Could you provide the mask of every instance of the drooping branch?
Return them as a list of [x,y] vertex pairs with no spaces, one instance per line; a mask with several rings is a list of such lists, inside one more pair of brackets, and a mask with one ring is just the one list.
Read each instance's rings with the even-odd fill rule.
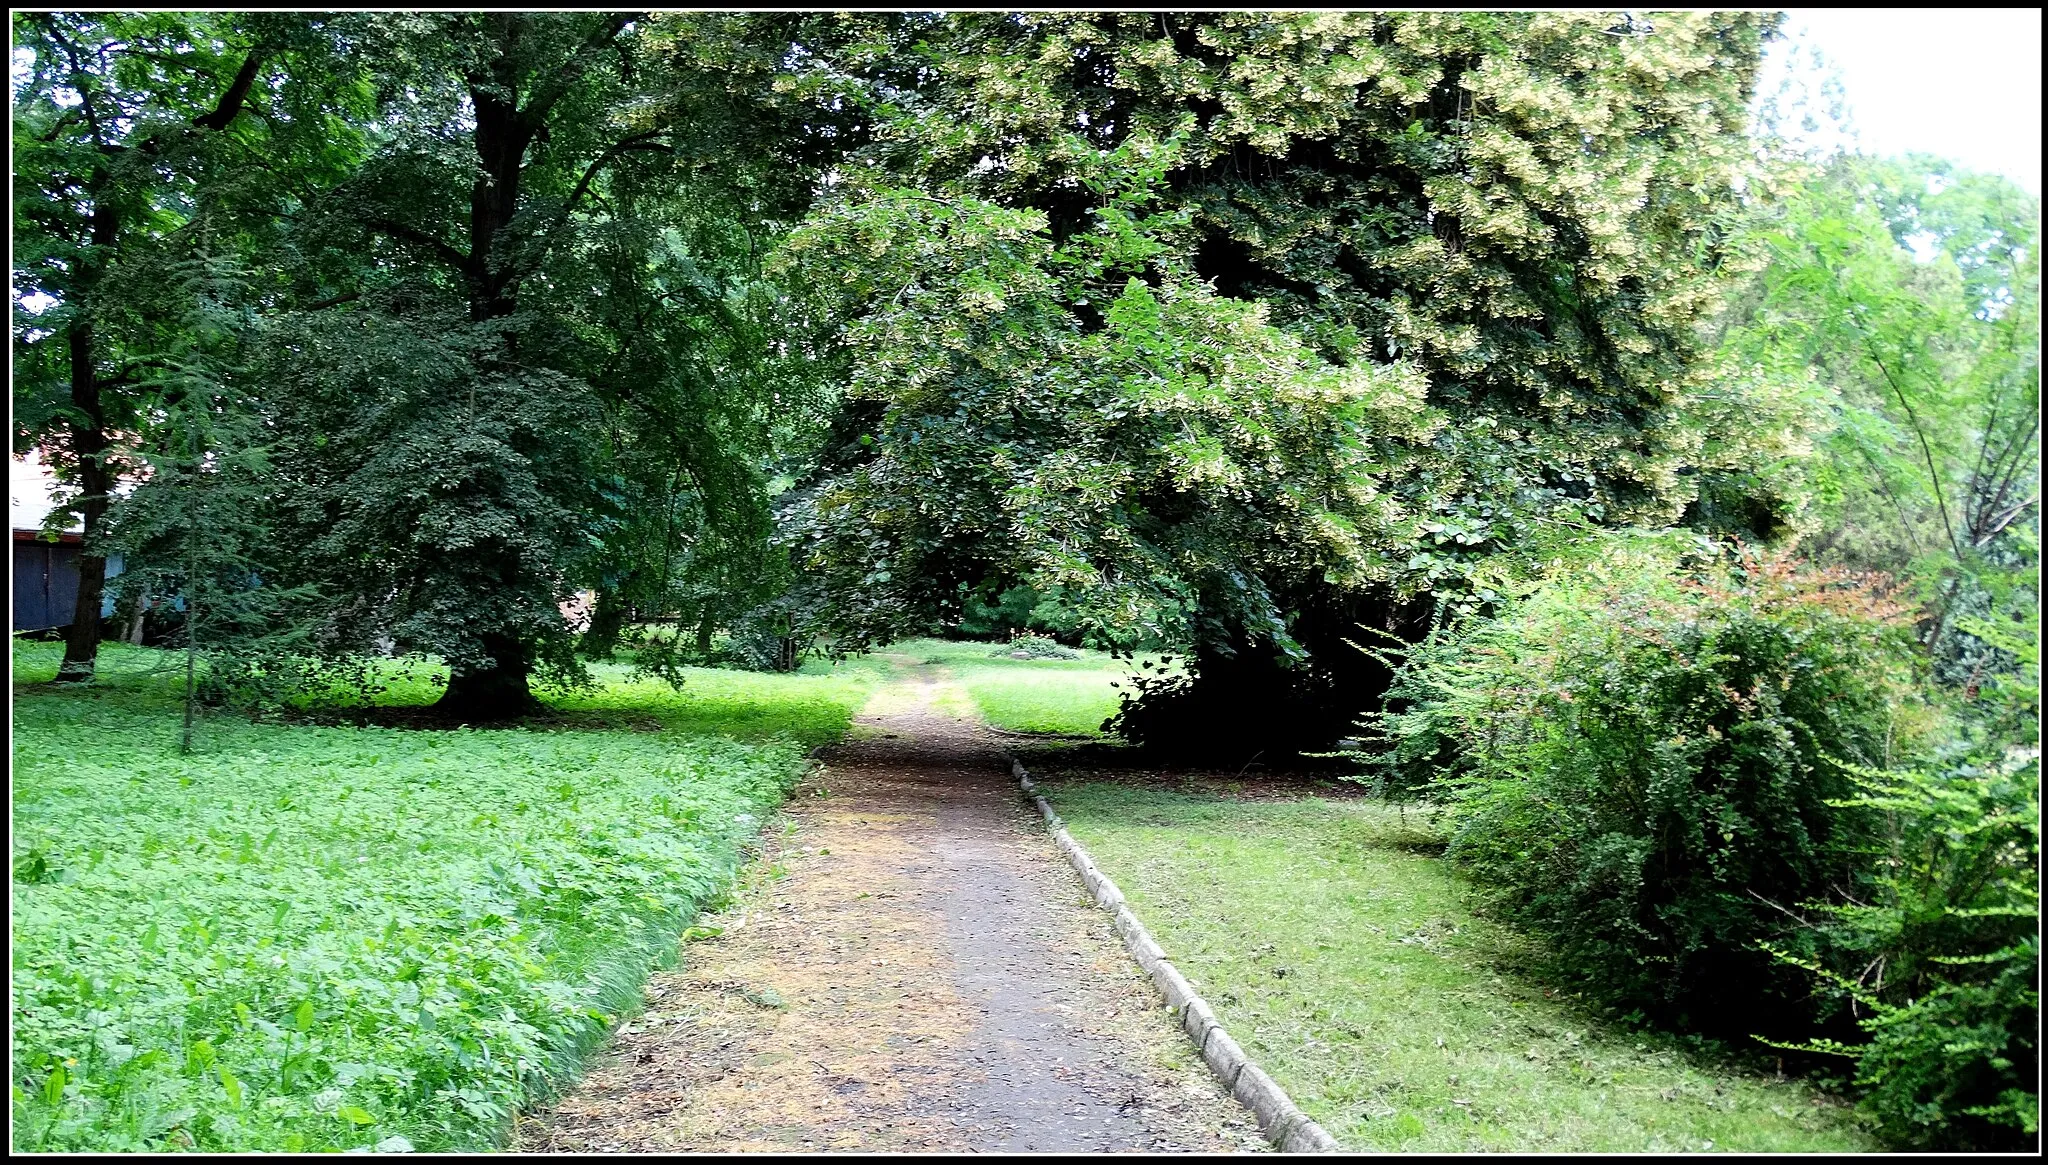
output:
[[667,131],[653,130],[631,136],[609,147],[588,165],[557,217],[556,225],[566,218],[588,192],[593,181],[601,170],[624,153],[638,150],[674,154],[673,145],[655,140],[665,135]]
[[538,243],[527,255],[524,270],[530,273],[544,261],[560,231],[585,197],[590,194],[593,182],[606,166],[628,152],[645,151],[674,154],[672,145],[658,141],[667,131],[655,130],[633,135],[610,146],[587,165],[572,191],[546,229],[538,234]]

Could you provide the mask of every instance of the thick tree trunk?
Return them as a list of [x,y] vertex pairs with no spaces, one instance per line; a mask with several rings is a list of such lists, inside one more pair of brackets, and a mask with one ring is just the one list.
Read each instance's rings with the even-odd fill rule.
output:
[[470,315],[473,321],[482,322],[509,317],[517,308],[520,257],[505,246],[501,238],[517,211],[526,152],[536,133],[535,115],[544,118],[547,112],[523,110],[518,107],[518,71],[513,59],[525,18],[519,14],[498,13],[501,53],[492,64],[489,86],[472,80],[470,92],[475,122],[473,141],[479,168],[472,187],[468,238]]
[[[500,50],[485,74],[469,78],[475,126],[472,139],[479,165],[471,193],[467,259],[463,272],[468,285],[470,318],[477,324],[506,319],[516,312],[521,266],[525,259],[505,236],[517,211],[526,153],[547,113],[546,107],[520,109],[517,54],[527,18],[517,13],[494,13]],[[531,643],[500,635],[484,637],[482,645],[494,664],[484,668],[454,672],[436,708],[447,716],[486,721],[505,720],[537,711],[541,706],[530,691]],[[507,354],[516,352],[516,336],[506,335]]]
[[530,690],[531,663],[524,647],[510,638],[491,636],[484,639],[485,648],[493,653],[494,663],[488,667],[453,672],[443,696],[433,706],[448,717],[479,721],[499,721],[517,718],[538,710],[541,706]]
[[[90,318],[81,315],[71,326],[68,339],[72,405],[82,419],[73,419],[70,428],[82,494],[83,534],[78,564],[79,582],[72,620],[66,632],[65,653],[56,678],[61,683],[83,683],[93,679],[101,633],[101,611],[105,582],[106,560],[96,546],[108,508],[112,476],[102,460],[106,447],[93,327]],[[102,213],[95,215],[95,237],[99,236]]]
[[[516,213],[525,154],[534,132],[517,104],[518,92],[514,55],[525,17],[508,12],[492,15],[498,23],[501,50],[491,69],[490,85],[470,84],[475,122],[473,142],[480,163],[471,194],[467,279],[471,320],[480,323],[507,318],[517,309],[517,257],[508,253],[501,235]],[[530,689],[530,645],[505,636],[485,636],[482,647],[495,662],[487,668],[454,672],[435,709],[452,717],[488,721],[520,717],[540,708]]]

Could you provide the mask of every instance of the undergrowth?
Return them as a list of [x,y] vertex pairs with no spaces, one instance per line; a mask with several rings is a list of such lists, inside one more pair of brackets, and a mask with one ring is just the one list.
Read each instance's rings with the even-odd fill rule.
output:
[[[636,1008],[647,972],[666,961],[701,904],[727,887],[745,846],[803,767],[805,747],[840,731],[868,685],[834,676],[776,677],[796,714],[744,716],[638,698],[629,686],[583,698],[655,719],[661,731],[396,730],[209,718],[193,756],[178,756],[176,714],[148,650],[109,650],[99,684],[71,691],[19,684],[54,670],[55,645],[17,644],[15,650],[12,1038],[13,1147],[25,1150],[337,1150],[402,1139],[420,1150],[486,1148],[500,1141],[513,1112],[567,1082],[619,1013]],[[776,692],[750,693],[773,708]]]

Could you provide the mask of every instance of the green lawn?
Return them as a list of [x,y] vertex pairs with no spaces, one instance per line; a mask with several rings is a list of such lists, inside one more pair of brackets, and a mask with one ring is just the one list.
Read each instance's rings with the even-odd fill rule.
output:
[[[640,729],[652,728],[746,740],[790,739],[812,747],[839,738],[872,692],[893,672],[886,660],[868,655],[838,662],[809,659],[794,673],[782,674],[686,667],[679,691],[660,680],[636,675],[628,663],[594,663],[588,668],[600,686],[595,690],[535,689],[550,709],[549,726]],[[383,689],[372,702],[381,706],[426,706],[440,697],[447,671],[438,661],[389,661],[379,678]],[[119,687],[148,682],[160,686],[169,676],[144,681],[134,673],[140,667],[121,645],[112,645],[115,671],[110,680]],[[58,645],[17,645],[17,668],[24,649],[49,650],[46,677],[55,675]],[[157,671],[177,664],[177,658],[148,650]],[[336,708],[361,703],[354,692],[334,692]]]
[[995,643],[910,640],[877,650],[942,665],[948,674],[968,691],[982,717],[994,727],[1014,732],[1097,737],[1103,721],[1117,711],[1119,690],[1130,689],[1131,667],[1103,652],[1074,649],[1078,659],[1013,659]]
[[1355,800],[1251,800],[1059,777],[1049,759],[1046,785],[1058,811],[1246,1051],[1348,1150],[1613,1152],[1697,1150],[1854,1151],[1875,1148],[1839,1101],[1680,1041],[1606,1026],[1544,988],[1529,951],[1511,934],[1470,915],[1451,873],[1432,855],[1415,811]]
[[[511,1111],[572,1071],[615,1013],[636,1006],[640,986],[705,900],[723,892],[745,845],[803,767],[805,749],[837,736],[884,672],[878,665],[813,666],[793,677],[695,672],[681,694],[601,668],[602,689],[559,699],[568,728],[431,730],[262,723],[224,714],[205,719],[194,756],[177,755],[178,709],[164,653],[108,644],[96,685],[76,692],[26,686],[54,675],[59,645],[15,642],[11,1102],[16,1149],[339,1149],[403,1137],[420,1149],[478,1149],[497,1143]],[[417,679],[386,694],[388,702],[432,699]]]

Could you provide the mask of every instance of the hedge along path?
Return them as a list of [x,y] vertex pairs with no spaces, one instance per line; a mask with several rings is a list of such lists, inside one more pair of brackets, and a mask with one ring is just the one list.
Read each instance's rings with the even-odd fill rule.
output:
[[1097,868],[1084,848],[1074,840],[1018,759],[1006,757],[1022,791],[1040,813],[1055,840],[1099,906],[1113,914],[1116,928],[1132,958],[1149,976],[1219,1081],[1256,1115],[1260,1127],[1271,1142],[1285,1152],[1338,1152],[1342,1149],[1328,1133],[1302,1111],[1273,1079],[1247,1057],[1238,1043],[1224,1030],[1208,1003],[1193,988],[1131,910],[1117,885]]
[[730,909],[699,923],[718,935],[687,944],[681,967],[652,977],[646,1013],[623,1025],[580,1084],[552,1107],[521,1118],[514,1147],[529,1151],[803,1151],[807,1150],[1254,1151],[1267,1148],[1254,1120],[1211,1075],[1122,950],[1108,916],[1095,909],[1033,812],[1018,800],[1005,757],[980,727],[938,710],[973,706],[935,670],[902,658],[909,678],[878,691],[847,740],[797,789]]

